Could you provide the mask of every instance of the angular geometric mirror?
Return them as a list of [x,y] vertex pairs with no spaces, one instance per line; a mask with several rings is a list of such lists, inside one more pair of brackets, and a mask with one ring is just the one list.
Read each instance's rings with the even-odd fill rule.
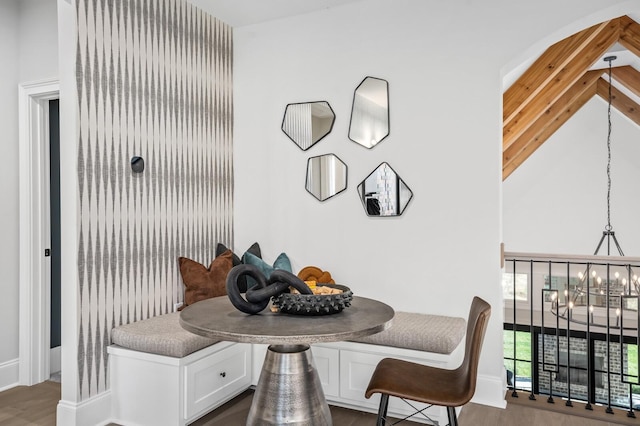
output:
[[343,191],[347,188],[347,166],[335,154],[327,154],[319,156],[308,158],[306,182],[305,186],[306,190],[319,200],[324,201],[334,196]]
[[384,217],[401,215],[404,211],[412,197],[413,193],[405,183],[387,163],[383,162],[363,181],[358,185],[357,189],[365,210],[368,216],[377,216]]
[[335,119],[335,115],[328,102],[324,101],[288,104],[286,108],[282,124],[282,130],[298,147],[305,151],[311,147],[331,132]]
[[388,81],[373,77],[366,77],[355,90],[353,101],[349,132],[349,139],[367,148],[371,149],[389,135],[389,102]]

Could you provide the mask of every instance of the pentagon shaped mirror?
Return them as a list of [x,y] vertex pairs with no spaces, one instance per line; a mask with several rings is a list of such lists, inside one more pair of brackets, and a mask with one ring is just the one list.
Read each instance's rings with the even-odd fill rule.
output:
[[358,185],[357,189],[365,210],[368,216],[398,216],[402,214],[412,198],[413,193],[405,183],[387,163],[383,162],[363,181]]
[[373,77],[366,77],[355,90],[353,101],[349,131],[349,139],[367,148],[371,149],[389,135],[389,104],[388,81]]
[[324,201],[332,197],[345,190],[347,186],[347,166],[335,154],[327,154],[319,156],[308,158],[306,182],[305,186],[307,191],[320,201]]
[[282,130],[298,147],[305,151],[311,147],[331,132],[335,119],[335,115],[329,103],[325,101],[318,102],[296,103],[287,105],[282,124]]

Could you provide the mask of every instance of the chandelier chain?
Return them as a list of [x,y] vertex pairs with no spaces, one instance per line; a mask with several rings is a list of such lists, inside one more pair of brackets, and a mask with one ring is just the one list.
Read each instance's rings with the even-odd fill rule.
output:
[[607,167],[606,171],[607,175],[607,224],[605,229],[610,232],[612,228],[611,223],[610,205],[611,193],[611,136],[612,126],[611,117],[612,95],[612,60],[609,60],[609,70],[608,75],[609,79],[608,96],[608,122],[607,145]]

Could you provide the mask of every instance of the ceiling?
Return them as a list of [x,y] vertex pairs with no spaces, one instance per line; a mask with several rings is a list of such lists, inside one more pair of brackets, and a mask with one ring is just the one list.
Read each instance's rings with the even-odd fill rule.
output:
[[603,60],[604,56],[614,55],[619,57],[612,62],[612,75],[613,81],[611,91],[612,107],[640,126],[640,74],[637,70],[640,62],[640,25],[628,15],[595,25],[558,42],[550,47],[531,63],[503,93],[503,181],[515,170],[590,99],[596,95],[609,101],[608,63]]
[[226,23],[235,28],[283,18],[305,14],[364,0],[188,0],[193,4]]

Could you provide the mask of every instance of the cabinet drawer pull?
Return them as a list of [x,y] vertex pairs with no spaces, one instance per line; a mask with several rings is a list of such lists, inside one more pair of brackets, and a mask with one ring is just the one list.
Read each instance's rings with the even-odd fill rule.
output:
[[221,371],[220,376],[224,378],[225,376],[226,378],[226,372],[222,372]]

